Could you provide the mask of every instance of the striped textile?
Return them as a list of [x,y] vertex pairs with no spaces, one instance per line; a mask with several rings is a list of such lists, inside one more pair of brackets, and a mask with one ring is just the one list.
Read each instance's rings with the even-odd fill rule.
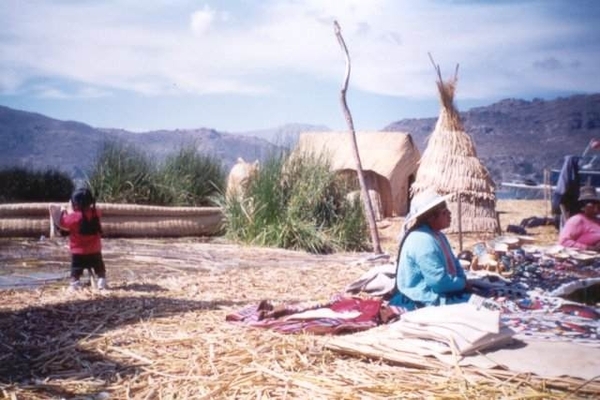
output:
[[[399,316],[404,310],[383,305],[381,299],[366,299],[354,297],[343,297],[337,296],[325,303],[302,303],[284,304],[275,306],[270,302],[265,300],[256,305],[251,305],[226,316],[226,321],[246,326],[270,329],[282,333],[290,334],[294,333],[339,334],[356,332],[366,330],[387,322]],[[341,317],[322,317],[297,319],[293,317],[302,313],[315,310],[325,311],[332,315],[337,314]],[[349,318],[343,314],[354,316]]]

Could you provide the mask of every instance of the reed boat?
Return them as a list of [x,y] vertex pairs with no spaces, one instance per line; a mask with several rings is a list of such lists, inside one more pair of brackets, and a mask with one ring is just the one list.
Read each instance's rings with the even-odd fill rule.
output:
[[[221,232],[224,218],[221,207],[168,207],[126,204],[98,203],[97,206],[102,212],[103,237],[172,237],[195,236],[214,236]],[[50,205],[55,203],[15,203],[11,204],[0,204],[0,237],[51,237],[53,230],[49,211]]]

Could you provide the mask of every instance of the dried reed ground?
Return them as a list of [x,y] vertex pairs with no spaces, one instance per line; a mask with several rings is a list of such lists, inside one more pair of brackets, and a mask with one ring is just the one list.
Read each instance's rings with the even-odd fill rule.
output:
[[[102,294],[89,289],[72,295],[64,290],[65,283],[46,285],[37,290],[10,290],[0,293],[0,392],[5,398],[28,399],[57,398],[116,399],[325,398],[329,399],[398,398],[550,398],[595,396],[585,384],[581,390],[567,380],[552,382],[509,373],[481,376],[469,370],[442,367],[434,361],[416,369],[331,352],[323,347],[327,337],[308,335],[281,335],[268,330],[246,329],[225,322],[226,314],[264,299],[285,302],[326,300],[370,267],[361,261],[367,254],[339,254],[323,256],[273,249],[248,248],[219,242],[206,243],[193,239],[165,240],[127,240],[107,239],[104,253],[113,289]],[[69,260],[64,239],[40,242],[14,239],[0,242],[0,252],[8,265],[26,260],[31,266],[47,263],[68,270]],[[527,217],[545,215],[543,202],[500,202],[502,227]],[[382,222],[380,232],[384,249],[394,256],[399,220]],[[542,244],[555,242],[557,234],[547,226],[530,231]],[[464,237],[465,247],[481,238]]]

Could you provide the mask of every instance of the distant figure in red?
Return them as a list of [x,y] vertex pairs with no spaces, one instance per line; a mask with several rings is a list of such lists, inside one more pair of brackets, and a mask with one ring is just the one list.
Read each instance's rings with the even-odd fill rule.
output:
[[80,279],[85,269],[92,268],[98,278],[97,285],[98,289],[107,289],[105,264],[103,263],[101,237],[102,232],[100,220],[101,215],[100,211],[96,209],[95,200],[91,192],[88,188],[81,188],[74,191],[71,197],[71,203],[73,211],[69,213],[65,210],[61,211],[60,226],[69,231],[69,245],[72,257],[70,290],[78,290],[81,288]]
[[600,218],[597,217],[600,210],[600,199],[597,197],[595,187],[589,186],[583,186],[580,191],[579,204],[580,212],[574,215],[567,220],[559,235],[559,244],[566,247],[584,250],[600,251]]

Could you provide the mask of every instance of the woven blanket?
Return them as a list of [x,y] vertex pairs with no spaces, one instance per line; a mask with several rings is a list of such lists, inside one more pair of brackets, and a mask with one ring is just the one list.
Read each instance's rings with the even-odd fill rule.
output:
[[395,318],[404,311],[400,309],[384,305],[381,299],[368,299],[353,297],[342,297],[336,296],[330,301],[323,303],[304,303],[282,304],[277,305],[265,300],[256,305],[251,305],[226,316],[226,321],[252,327],[271,329],[283,333],[341,334],[367,330],[386,322],[391,319]]

